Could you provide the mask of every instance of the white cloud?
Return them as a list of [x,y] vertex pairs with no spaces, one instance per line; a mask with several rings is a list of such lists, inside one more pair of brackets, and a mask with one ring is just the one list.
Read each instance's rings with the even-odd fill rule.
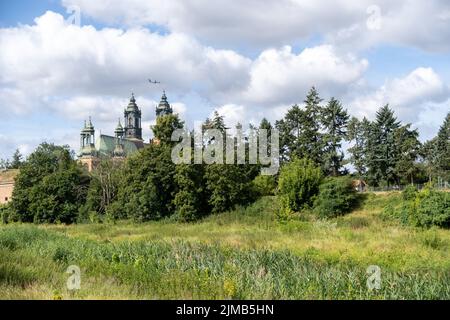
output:
[[[288,107],[294,103],[301,103],[310,87],[315,84],[323,98],[335,96],[347,102],[352,114],[370,116],[382,105],[389,102],[402,118],[426,127],[427,114],[442,114],[441,110],[449,109],[449,88],[432,68],[418,68],[405,76],[386,81],[384,85],[369,92],[364,75],[370,63],[356,54],[354,49],[378,43],[386,32],[388,41],[398,41],[425,48],[443,49],[450,41],[433,46],[447,37],[446,31],[432,34],[428,42],[419,37],[409,40],[404,37],[415,32],[402,32],[402,24],[391,34],[395,14],[406,14],[403,4],[390,5],[387,1],[376,1],[387,15],[380,30],[366,38],[366,2],[350,5],[347,1],[328,2],[307,2],[292,0],[263,3],[259,1],[221,3],[222,10],[212,8],[213,3],[140,1],[133,0],[129,2],[100,1],[67,0],[66,3],[79,3],[83,13],[98,18],[114,21],[119,18],[134,26],[130,29],[106,28],[99,30],[90,25],[81,27],[67,24],[61,15],[49,11],[35,20],[36,24],[0,29],[0,105],[3,117],[47,113],[71,121],[71,130],[45,132],[46,137],[52,137],[59,142],[69,141],[74,149],[78,144],[78,128],[88,116],[92,114],[95,126],[111,134],[128,101],[131,92],[135,91],[138,105],[143,109],[143,125],[146,137],[151,131],[147,128],[154,120],[154,107],[159,101],[152,100],[166,88],[173,107],[183,118],[198,117],[190,120],[203,120],[214,107],[225,115],[229,125],[252,122],[256,125],[263,116],[273,122],[283,116]],[[203,37],[212,37],[216,31],[216,38],[240,42],[252,39],[264,47],[253,60],[233,50],[216,49],[203,43]],[[290,46],[281,45],[299,37],[310,37],[313,31],[328,34],[329,43],[297,50]],[[161,35],[139,26],[152,22],[166,26],[171,31]],[[411,14],[419,14],[418,8],[426,12],[437,12],[442,2],[432,1],[430,8],[414,7]],[[163,82],[160,86],[149,87],[147,77]],[[440,12],[441,27],[447,22],[445,10]],[[14,140],[15,145],[25,144],[27,137]],[[192,97],[198,104],[190,105],[187,97]],[[327,10],[320,10],[327,4]],[[269,9],[272,14],[264,14]]]
[[0,30],[0,70],[0,86],[10,88],[2,94],[15,95],[15,89],[32,97],[80,95],[107,95],[124,96],[134,89],[138,93],[151,91],[146,81],[148,77],[157,78],[167,89],[188,92],[194,83],[204,83],[204,93],[219,91],[224,93],[238,84],[243,84],[239,79],[250,64],[250,60],[229,50],[216,50],[203,46],[188,36],[174,33],[164,36],[152,33],[145,29],[132,29],[125,31],[118,29],[107,29],[97,30],[90,26],[79,27],[66,24],[62,16],[51,11],[36,19],[35,25]]
[[298,54],[293,53],[291,47],[286,46],[278,50],[274,49],[267,50],[261,53],[252,66],[250,87],[244,93],[244,100],[254,103],[270,105],[279,104],[290,104],[302,101],[310,87],[314,85],[319,88],[320,92],[331,95],[344,92],[347,90],[349,84],[359,80],[368,66],[368,60],[359,60],[351,55],[339,55],[330,44],[311,48],[307,48]]
[[[416,1],[412,0],[389,1],[385,0],[364,0],[360,1],[330,0],[315,1],[303,0],[271,0],[261,1],[257,0],[241,1],[217,0],[204,1],[188,0],[130,0],[125,2],[116,0],[63,0],[63,4],[80,6],[82,14],[107,23],[116,23],[134,26],[151,25],[163,26],[172,32],[183,32],[214,45],[244,46],[248,45],[263,48],[270,46],[279,46],[320,35],[324,35],[334,41],[335,45],[344,45],[349,48],[364,47],[380,43],[396,43],[433,51],[450,49],[450,20],[448,16],[450,6],[447,0]],[[374,11],[367,11],[368,8],[375,5],[380,9],[381,25],[379,30],[367,28],[367,20],[377,18]]]
[[416,121],[421,108],[429,102],[440,102],[449,96],[450,92],[439,76],[432,68],[423,68],[422,67],[414,70],[404,77],[387,80],[385,84],[378,89],[370,93],[361,95],[350,102],[350,109],[352,113],[360,117],[364,116],[373,117],[376,111],[382,106],[389,103],[395,110],[400,117],[406,121]]
[[363,94],[355,98],[348,103],[350,113],[360,118],[365,116],[370,119],[374,119],[376,111],[385,104],[389,104],[399,118],[404,122],[412,123],[414,127],[420,129],[420,137],[422,141],[432,138],[436,134],[438,129],[446,115],[450,110],[450,88],[445,84],[437,73],[431,68],[425,68],[421,67],[414,70],[402,78],[398,78],[387,80],[383,86],[371,92]]
[[296,55],[289,46],[265,50],[253,61],[231,50],[219,50],[204,46],[187,35],[172,33],[164,36],[152,33],[145,29],[132,29],[125,31],[118,29],[107,29],[97,30],[91,26],[78,27],[66,23],[61,15],[52,12],[48,12],[36,19],[36,25],[4,29],[0,29],[0,68],[2,72],[0,76],[0,101],[6,105],[8,101],[14,101],[13,113],[48,110],[59,112],[69,118],[78,120],[95,111],[102,120],[116,115],[132,90],[144,98],[152,91],[145,79],[149,77],[161,81],[163,86],[180,96],[194,92],[208,100],[214,106],[234,103],[243,104],[288,104],[302,99],[308,88],[313,84],[319,86],[326,93],[344,92],[347,85],[360,79],[368,64],[366,60],[338,52],[330,44],[305,49]]

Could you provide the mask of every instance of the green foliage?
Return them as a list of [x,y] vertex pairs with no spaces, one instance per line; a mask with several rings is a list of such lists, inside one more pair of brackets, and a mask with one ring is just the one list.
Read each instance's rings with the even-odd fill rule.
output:
[[340,102],[332,97],[322,112],[322,123],[325,130],[324,139],[325,143],[324,154],[324,168],[325,172],[334,176],[338,176],[341,172],[344,156],[342,149],[342,141],[347,139],[347,127],[349,120],[349,116],[346,110],[342,106]]
[[4,204],[6,205],[0,205],[0,223],[5,224],[7,224],[8,223],[10,218],[9,218],[11,214],[11,209],[9,204]]
[[276,178],[274,175],[258,175],[253,181],[254,186],[255,190],[259,196],[268,196],[275,195],[277,187],[277,183]]
[[402,223],[409,224],[413,226],[428,228],[435,226],[445,228],[450,228],[450,193],[437,191],[429,187],[417,192],[414,187],[409,187],[403,192],[402,196],[403,202],[397,207],[390,206],[385,209],[385,215],[399,219]]
[[[425,269],[420,267],[414,269],[398,270],[374,257],[370,257],[372,263],[382,266],[382,287],[378,290],[368,290],[367,285],[367,256],[360,262],[332,259],[324,260],[323,251],[311,247],[301,255],[283,249],[243,248],[223,244],[216,240],[211,243],[181,241],[141,240],[112,242],[106,241],[95,241],[67,235],[63,233],[31,226],[13,225],[2,229],[0,233],[0,282],[2,286],[0,298],[19,297],[46,299],[56,296],[65,298],[87,299],[91,298],[148,299],[260,299],[445,299],[450,299],[450,276],[445,267]],[[72,294],[61,287],[67,280],[66,267],[73,261],[87,272],[83,273],[81,289]],[[427,236],[423,242],[432,247],[441,247],[440,241]],[[30,295],[30,286],[39,286]],[[283,233],[285,237],[292,238],[293,233]]]
[[403,200],[407,201],[411,201],[412,200],[416,197],[417,191],[416,187],[413,185],[409,185],[403,190],[402,195]]
[[196,164],[191,165],[187,164],[180,164],[176,166],[175,181],[178,187],[178,191],[173,199],[177,217],[181,221],[193,221],[198,219],[209,212],[210,210],[207,203],[208,195],[205,187],[206,181],[205,183],[204,165]]
[[438,132],[437,136],[430,140],[425,143],[421,151],[422,155],[424,158],[426,167],[430,181],[436,178],[443,179],[448,182],[450,179],[450,111],[446,117]]
[[47,222],[53,223],[54,222],[71,223],[76,221],[77,215],[80,208],[85,202],[87,186],[89,183],[89,177],[83,172],[81,168],[72,157],[67,148],[58,146],[51,144],[43,143],[28,157],[27,161],[22,164],[20,172],[16,179],[11,206],[12,213],[11,219],[25,222],[34,222],[38,223]]
[[446,192],[441,192],[430,189],[425,189],[417,194],[416,198],[414,200],[414,206],[412,207],[411,218],[412,222],[417,226],[426,227],[436,226],[446,228],[450,228],[450,194]]
[[352,179],[346,176],[345,177],[331,178],[326,179],[323,184],[320,185],[319,189],[319,193],[314,202],[314,210],[318,215],[319,217],[328,218],[336,217],[342,215],[351,211],[357,203],[358,197],[356,192],[352,185]]
[[184,125],[184,122],[180,120],[177,114],[167,114],[169,115],[158,116],[156,120],[156,124],[152,126],[152,130],[156,139],[160,140],[160,143],[167,144],[172,144],[171,137],[174,130],[178,129],[182,129]]
[[21,154],[19,149],[16,149],[13,155],[11,165],[10,163],[10,168],[13,169],[18,169],[22,166],[23,162],[23,158],[22,154]]
[[205,173],[206,183],[206,188],[209,194],[209,198],[208,203],[213,213],[217,213],[227,211],[234,208],[238,205],[244,205],[249,203],[256,198],[252,182],[257,174],[257,171],[249,165],[238,165],[216,164],[206,165]]
[[[140,221],[154,220],[169,216],[173,210],[173,197],[177,188],[174,178],[175,170],[175,165],[171,160],[171,146],[163,142],[159,144],[152,144],[131,157],[127,161],[124,168],[123,177],[118,193],[117,198],[118,203],[109,212],[109,217],[122,216]],[[123,212],[123,214],[118,213],[119,207]]]
[[280,154],[283,161],[288,161],[294,157],[301,158],[308,157],[318,164],[322,164],[323,160],[323,154],[324,144],[323,135],[320,131],[321,127],[321,122],[322,108],[320,104],[322,100],[319,95],[316,89],[312,87],[305,100],[305,108],[301,109],[298,105],[294,105],[286,114],[284,119],[277,121],[275,125],[280,133]]
[[94,169],[91,173],[91,180],[84,210],[88,212],[97,212],[100,216],[104,215],[108,207],[116,200],[123,177],[123,163],[121,162],[109,159],[102,159],[101,161]]
[[316,167],[312,161],[308,159],[294,159],[291,162],[283,166],[280,171],[278,192],[280,199],[282,209],[289,213],[290,212],[298,212],[311,206],[315,197],[318,193],[320,184],[322,179],[322,173],[320,168]]

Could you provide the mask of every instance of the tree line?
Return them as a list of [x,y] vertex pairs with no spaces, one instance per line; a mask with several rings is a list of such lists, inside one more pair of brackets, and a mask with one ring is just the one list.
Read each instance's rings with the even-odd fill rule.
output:
[[[314,206],[321,216],[327,216],[327,211],[342,212],[352,207],[355,199],[351,194],[351,179],[331,180],[325,177],[349,176],[348,164],[354,168],[353,179],[363,179],[373,186],[426,182],[435,182],[438,178],[450,180],[450,112],[446,117],[436,137],[422,144],[417,130],[411,128],[411,124],[402,124],[388,105],[380,107],[374,120],[352,118],[339,100],[332,98],[324,104],[314,86],[309,92],[302,107],[295,105],[288,110],[284,117],[273,124],[264,118],[258,126],[251,126],[251,130],[266,129],[269,134],[275,127],[280,133],[280,150],[281,176],[260,176],[261,165],[237,164],[174,164],[171,159],[171,153],[176,141],[171,141],[172,131],[187,128],[177,115],[160,116],[152,128],[156,141],[123,161],[103,159],[93,172],[89,173],[81,166],[67,147],[43,143],[24,162],[17,151],[14,162],[20,169],[10,206],[4,211],[2,220],[32,222],[59,222],[66,223],[126,219],[145,221],[166,218],[184,221],[194,221],[212,213],[220,213],[251,202],[263,195],[273,195],[278,192],[287,212]],[[203,123],[202,129],[218,129],[225,137],[227,130],[224,118],[216,112],[213,117]],[[348,157],[344,156],[343,143],[349,144]],[[215,142],[204,138],[203,148]],[[330,197],[337,194],[343,195],[332,201]],[[323,196],[314,200],[320,189]],[[341,208],[336,208],[337,202],[342,203]],[[296,168],[301,165],[306,169]]]

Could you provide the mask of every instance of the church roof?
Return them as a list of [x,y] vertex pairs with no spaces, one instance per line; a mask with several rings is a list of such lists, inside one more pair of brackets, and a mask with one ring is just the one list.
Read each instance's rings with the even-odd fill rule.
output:
[[[112,156],[116,146],[116,138],[112,136],[104,135],[102,134],[96,141],[96,148],[99,153],[99,157],[108,157]],[[125,153],[127,156],[134,153],[146,145],[140,140],[123,139],[122,141]]]
[[115,133],[123,133],[124,131],[123,127],[121,123],[120,118],[119,119],[118,124],[115,130]]

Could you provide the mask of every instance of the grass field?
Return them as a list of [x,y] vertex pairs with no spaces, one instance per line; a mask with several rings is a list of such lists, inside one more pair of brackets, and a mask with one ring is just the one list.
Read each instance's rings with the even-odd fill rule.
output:
[[[18,224],[0,226],[0,299],[450,299],[450,231],[439,229],[424,230],[403,226],[396,221],[386,220],[381,213],[385,205],[399,203],[400,195],[393,193],[379,195],[369,194],[359,209],[344,217],[325,221],[306,214],[287,222],[276,221],[277,201],[275,197],[265,197],[249,207],[210,217],[193,224],[183,224],[171,221],[163,221],[140,224],[121,222],[116,224],[50,225],[39,226]],[[64,273],[69,265],[78,265],[81,270],[81,289],[73,292],[65,288],[69,274]],[[368,290],[366,283],[368,276],[365,271],[369,265],[378,265],[381,269],[381,290]]]

